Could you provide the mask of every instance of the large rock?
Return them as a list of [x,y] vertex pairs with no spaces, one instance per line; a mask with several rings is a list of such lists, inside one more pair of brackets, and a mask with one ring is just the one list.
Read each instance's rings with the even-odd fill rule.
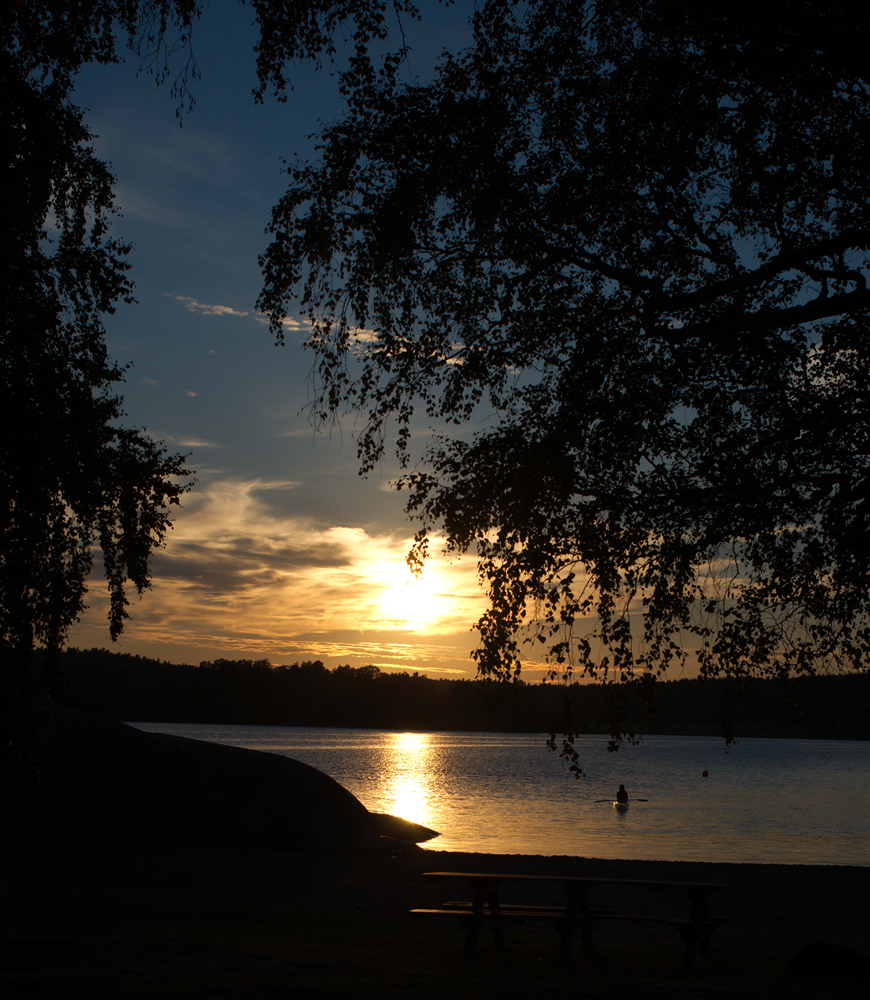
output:
[[376,849],[429,839],[435,832],[392,817],[371,814],[352,794],[327,775],[303,763],[278,755],[167,735],[146,733],[114,720],[62,710],[40,725],[40,740],[34,748],[41,779],[35,787],[18,784],[0,796],[0,830],[45,832],[110,842],[160,845],[225,844],[290,849]]

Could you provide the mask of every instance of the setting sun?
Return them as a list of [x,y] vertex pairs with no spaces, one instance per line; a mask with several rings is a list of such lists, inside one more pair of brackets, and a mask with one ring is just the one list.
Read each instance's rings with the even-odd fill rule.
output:
[[430,564],[420,577],[415,577],[404,564],[384,568],[382,574],[377,574],[384,582],[378,598],[378,604],[383,622],[394,628],[412,631],[435,628],[442,621],[455,617],[457,612],[456,601],[448,589],[450,584],[441,568]]

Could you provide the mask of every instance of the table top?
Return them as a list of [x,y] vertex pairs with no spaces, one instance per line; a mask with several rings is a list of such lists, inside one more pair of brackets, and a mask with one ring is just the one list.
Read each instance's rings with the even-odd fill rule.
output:
[[691,882],[576,876],[506,874],[473,872],[425,872],[422,877],[435,880],[444,879],[462,879],[494,882],[509,881],[550,882],[589,886],[597,884],[608,885],[645,886],[653,889],[660,888],[673,888],[709,892],[729,888],[731,884],[715,883]]

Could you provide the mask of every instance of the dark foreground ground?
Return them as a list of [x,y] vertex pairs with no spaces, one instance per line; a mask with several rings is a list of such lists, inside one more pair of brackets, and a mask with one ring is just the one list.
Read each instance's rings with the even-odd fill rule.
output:
[[[870,868],[707,864],[456,854],[412,850],[393,856],[185,850],[164,852],[30,841],[0,844],[1,994],[6,997],[99,998],[174,998],[210,1000],[260,998],[535,998],[583,1000],[619,996],[662,998],[741,998],[839,997],[856,992],[858,984],[837,981],[837,969],[791,983],[783,974],[787,963],[806,943],[826,941],[870,952]],[[727,882],[732,887],[717,898],[713,910],[729,917],[714,939],[713,960],[686,974],[681,967],[681,942],[673,930],[645,925],[600,925],[595,961],[576,948],[570,967],[556,964],[557,938],[547,926],[509,926],[509,957],[501,959],[483,934],[477,960],[466,963],[461,956],[462,934],[453,921],[432,923],[408,918],[409,908],[440,904],[458,890],[422,880],[421,873],[433,870],[469,870]],[[674,895],[674,908],[682,912],[686,901]],[[620,899],[612,894],[607,902],[620,909]],[[653,906],[667,905],[662,895]]]

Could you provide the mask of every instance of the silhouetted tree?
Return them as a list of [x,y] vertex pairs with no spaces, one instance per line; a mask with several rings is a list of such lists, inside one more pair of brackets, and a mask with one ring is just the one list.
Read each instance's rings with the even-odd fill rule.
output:
[[[374,667],[327,669],[319,662],[252,670],[178,664],[101,649],[66,649],[61,653],[66,677],[60,704],[128,721],[185,722],[295,726],[342,726],[422,731],[463,730],[546,733],[556,727],[568,712],[582,733],[608,732],[607,688],[593,684],[500,684],[494,681],[433,679],[418,674],[388,673]],[[702,682],[690,678],[660,685],[654,720],[645,720],[650,732],[715,735],[725,713],[738,717],[741,735],[866,738],[870,729],[870,675],[803,678],[785,685],[769,679],[738,687],[726,679]],[[626,716],[641,722],[646,713],[637,689],[626,690]],[[800,689],[801,701],[795,701],[795,687]]]
[[[138,57],[141,69],[170,84],[180,114],[195,103],[189,87],[198,74],[190,34],[204,7],[195,0],[59,0],[51,3],[5,3],[0,10],[7,221],[4,227],[4,312],[0,361],[3,370],[0,519],[0,764],[5,770],[15,759],[33,717],[32,650],[38,645],[55,654],[83,608],[94,545],[100,547],[111,598],[108,628],[115,639],[127,618],[127,582],[140,593],[149,585],[149,557],[170,526],[168,510],[185,491],[183,457],[169,454],[142,431],[120,427],[122,400],[114,390],[124,371],[107,357],[102,319],[120,300],[133,301],[126,257],[129,247],[110,233],[114,179],[107,165],[95,157],[83,112],[70,101],[75,75],[86,63],[117,63],[125,46]],[[250,0],[261,33],[255,52],[260,83],[257,100],[270,88],[282,100],[290,84],[283,72],[288,60],[335,58],[334,34],[346,31],[352,40],[351,77],[373,76],[367,50],[370,40],[386,38],[386,12],[416,14],[407,0],[279,3]],[[56,655],[43,658],[54,687],[60,681]]]
[[[190,85],[199,75],[191,41],[193,27],[205,9],[197,0],[56,0],[50,3],[8,2],[0,10],[7,221],[4,227],[4,313],[0,362],[4,373],[0,488],[0,765],[10,764],[32,719],[31,652],[35,644],[56,652],[83,607],[94,544],[101,548],[111,598],[110,633],[116,639],[127,616],[126,582],[140,592],[148,586],[148,558],[170,526],[168,508],[182,495],[183,458],[169,455],[142,431],[119,427],[122,399],[112,390],[124,373],[106,354],[101,318],[133,295],[125,258],[129,247],[110,234],[114,177],[94,154],[82,111],[70,101],[75,76],[84,64],[118,62],[125,46],[137,56],[140,69],[170,83],[179,116],[194,105]],[[387,14],[417,16],[409,0],[340,0],[334,3],[249,1],[261,33],[255,54],[260,85],[254,96],[260,101],[269,89],[282,101],[291,85],[284,72],[288,61],[335,59],[335,36],[345,34],[352,44],[346,74],[355,81],[376,76],[367,52],[370,41],[387,39]],[[51,655],[45,661],[54,684],[60,680]],[[392,68],[403,56],[385,57]]]
[[[347,408],[362,415],[361,472],[374,468],[394,432],[399,459],[408,464],[412,416],[421,412],[445,428],[398,486],[411,492],[407,510],[422,522],[409,563],[422,567],[432,532],[443,532],[453,553],[476,552],[491,604],[479,622],[478,670],[486,678],[518,675],[524,641],[549,660],[554,678],[581,672],[605,679],[651,679],[695,657],[705,677],[867,670],[870,651],[870,291],[870,14],[858,3],[763,1],[746,8],[727,3],[532,0],[518,5],[492,1],[479,5],[472,49],[444,57],[431,84],[407,84],[387,75],[353,93],[347,115],[323,131],[320,160],[291,168],[289,189],[274,211],[260,304],[280,342],[283,318],[301,303],[313,325],[315,420],[330,421]],[[474,436],[464,428],[472,416],[490,413]]]
[[102,317],[132,295],[125,257],[129,248],[109,233],[113,206],[113,178],[105,163],[95,157],[82,113],[69,99],[74,74],[85,61],[109,61],[113,56],[114,15],[124,4],[4,4],[2,18],[3,147],[6,155],[3,293],[4,306],[0,350],[3,387],[0,396],[0,706],[0,763],[5,771],[15,765],[33,714],[32,655],[35,646],[45,647],[50,687],[59,683],[56,654],[83,609],[95,546],[100,550],[110,596],[109,632],[116,639],[128,614],[128,584],[141,594],[149,585],[149,558],[170,527],[169,510],[186,489],[184,461],[138,430],[121,426],[122,402],[114,387],[123,380],[123,369],[107,357]]

